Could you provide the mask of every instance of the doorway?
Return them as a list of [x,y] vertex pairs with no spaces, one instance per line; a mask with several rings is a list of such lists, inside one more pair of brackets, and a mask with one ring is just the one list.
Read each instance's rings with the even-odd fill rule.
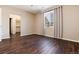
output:
[[21,32],[21,17],[18,15],[16,15],[10,14],[9,23],[9,31],[10,37],[13,37],[20,36]]
[[12,34],[11,29],[11,22],[12,18],[9,18],[9,30],[10,38]]
[[45,36],[54,37],[54,11],[51,11],[44,13],[44,34]]
[[44,15],[44,35],[46,36],[58,38],[63,38],[63,17],[62,10],[62,6],[60,6],[58,7],[53,9],[53,10],[45,12]]

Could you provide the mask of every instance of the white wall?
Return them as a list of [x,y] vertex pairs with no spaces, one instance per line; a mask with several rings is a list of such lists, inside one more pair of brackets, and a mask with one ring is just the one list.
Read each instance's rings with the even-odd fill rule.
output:
[[[36,16],[32,14],[25,11],[14,8],[8,7],[1,7],[2,9],[2,26],[3,34],[3,38],[9,38],[9,14],[13,14],[20,15],[22,17],[21,20],[21,36],[25,35],[34,34],[38,34],[43,35],[44,32],[43,29],[44,31],[43,24],[44,26],[43,22],[44,24],[43,20],[44,22],[43,18],[43,14],[40,13],[36,15]],[[79,41],[79,6],[63,6],[63,38],[69,39],[72,40]]]
[[[55,36],[54,35],[54,26],[46,27],[44,25],[44,14],[42,13],[38,13],[37,15],[36,13],[35,20],[35,34],[43,35],[51,37]],[[45,27],[45,28],[44,29],[44,27]]]
[[74,6],[63,6],[63,37],[69,39],[77,41],[79,41],[79,6],[75,5],[76,6],[72,5]]
[[[73,6],[75,5],[71,6],[72,5],[68,6],[70,5],[66,6],[64,4],[63,9],[63,38],[65,38],[65,40],[78,41],[79,41],[79,6]],[[37,14],[36,17],[35,21],[36,19],[36,34],[41,34],[42,36],[43,32],[43,15],[41,14]]]
[[36,13],[35,20],[35,34],[43,35],[44,31],[43,32],[44,28],[44,22],[43,18],[44,20],[43,16],[44,18],[43,14],[39,13],[37,15]]
[[2,38],[2,9],[0,7],[0,42]]
[[2,9],[2,25],[3,29],[2,27],[3,33],[3,39],[8,38],[9,38],[9,15],[12,14],[20,15],[21,17],[21,36],[26,35],[33,34],[34,32],[34,28],[33,30],[34,24],[33,26],[34,15],[28,12],[22,10],[16,9],[18,8],[13,8],[4,6],[0,6]]

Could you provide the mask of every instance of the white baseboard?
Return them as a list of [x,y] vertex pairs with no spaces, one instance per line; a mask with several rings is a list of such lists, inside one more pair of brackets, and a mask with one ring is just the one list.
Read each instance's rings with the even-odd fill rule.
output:
[[[66,38],[57,38],[60,39],[70,41],[74,42],[78,42],[79,44],[79,41],[78,40],[74,40]],[[50,37],[52,36],[47,36]],[[56,37],[51,37],[54,38]],[[45,34],[44,36],[46,36]]]
[[3,39],[0,39],[0,43],[2,40]]
[[11,38],[9,37],[2,37],[1,40]]
[[[74,40],[66,38],[57,38],[60,39],[70,41],[74,42],[78,42],[79,44],[79,41],[78,40]],[[0,40],[1,41],[4,39],[9,38],[11,37],[6,37],[1,39]],[[24,36],[26,35],[22,35],[20,36]],[[32,34],[27,34],[30,35]],[[36,34],[39,35],[41,34]],[[45,36],[47,35],[42,35]],[[56,37],[51,37],[54,38]],[[50,37],[49,35],[48,37]]]
[[74,42],[78,42],[79,44],[79,41],[70,39],[65,38],[61,38],[61,39]]
[[78,42],[79,44],[79,41],[66,38],[57,38],[60,39],[70,41],[74,42]]

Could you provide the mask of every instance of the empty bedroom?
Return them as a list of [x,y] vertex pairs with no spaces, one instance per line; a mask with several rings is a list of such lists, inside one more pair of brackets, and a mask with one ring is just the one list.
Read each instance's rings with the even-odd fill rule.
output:
[[0,54],[79,54],[79,5],[0,5]]

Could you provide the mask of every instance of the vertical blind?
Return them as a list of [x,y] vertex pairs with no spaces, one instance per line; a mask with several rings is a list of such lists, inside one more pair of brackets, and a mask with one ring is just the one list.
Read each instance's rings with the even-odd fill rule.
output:
[[54,37],[57,38],[63,38],[63,15],[62,10],[62,6],[58,6],[60,7],[57,7],[51,10],[44,13],[45,16],[46,13],[50,13],[48,12],[52,13],[53,10],[53,17],[52,15],[53,20],[54,32]]
[[63,38],[63,20],[62,15],[63,17],[62,12],[62,6],[59,7],[54,9],[54,18],[55,16],[54,25],[54,37],[59,38]]

